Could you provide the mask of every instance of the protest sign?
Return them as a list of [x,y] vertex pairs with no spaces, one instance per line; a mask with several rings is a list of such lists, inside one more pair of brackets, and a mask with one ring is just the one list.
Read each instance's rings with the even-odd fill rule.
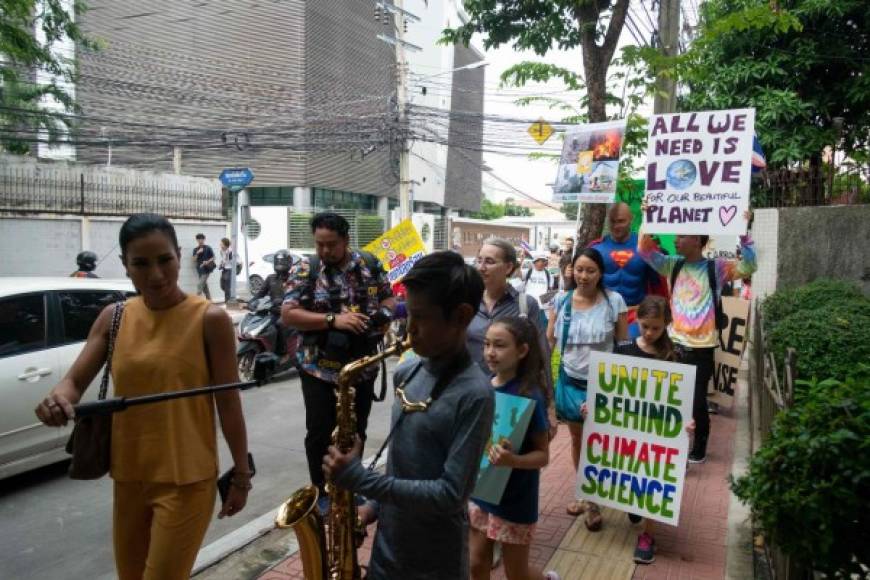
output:
[[570,128],[566,132],[554,189],[553,201],[560,202],[612,203],[615,196],[619,162],[626,124],[625,120],[582,125]]
[[729,407],[733,405],[734,390],[740,365],[740,361],[745,347],[748,329],[748,320],[750,309],[750,301],[735,297],[725,296],[722,300],[723,311],[727,318],[727,326],[720,332],[719,345],[715,352],[714,372],[711,381],[711,392],[715,393],[713,400],[721,406]]
[[744,215],[749,207],[752,147],[754,131],[754,109],[738,109],[734,110],[653,115],[649,123],[649,131],[644,222],[644,231],[651,234],[660,233],[714,235],[718,234],[737,235],[745,233],[748,224]]
[[593,351],[590,355],[588,389],[588,414],[583,427],[583,440],[577,486],[577,496],[596,503],[673,525],[678,523],[684,484],[689,440],[684,425],[692,416],[695,375],[695,366]]
[[381,261],[386,271],[390,284],[398,282],[425,253],[425,246],[419,234],[410,219],[406,219],[377,238],[362,249],[373,254]]
[[491,446],[496,445],[507,438],[515,452],[519,452],[528,429],[536,401],[530,398],[496,392],[494,418],[492,431],[481,460],[476,484],[471,496],[492,504],[499,504],[507,484],[512,468],[501,466],[494,466],[489,460],[489,450]]

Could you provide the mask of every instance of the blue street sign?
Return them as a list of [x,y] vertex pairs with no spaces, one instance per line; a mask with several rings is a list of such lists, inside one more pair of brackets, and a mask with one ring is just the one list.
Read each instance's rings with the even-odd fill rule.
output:
[[223,185],[232,192],[237,192],[243,189],[254,180],[254,173],[248,168],[231,168],[222,171],[219,178]]

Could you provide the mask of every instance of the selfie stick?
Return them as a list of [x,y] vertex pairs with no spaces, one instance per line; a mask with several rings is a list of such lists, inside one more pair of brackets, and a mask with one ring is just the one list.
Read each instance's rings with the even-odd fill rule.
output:
[[268,383],[274,371],[276,356],[268,353],[262,353],[255,358],[254,380],[175,391],[135,397],[115,397],[74,405],[75,417],[80,417],[109,414],[126,410],[130,406],[156,403],[164,401],[208,394],[234,389],[245,390]]

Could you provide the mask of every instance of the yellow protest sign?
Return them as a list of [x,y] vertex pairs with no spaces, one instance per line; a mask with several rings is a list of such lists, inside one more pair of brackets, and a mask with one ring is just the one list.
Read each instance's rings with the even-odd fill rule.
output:
[[414,263],[425,255],[425,247],[420,235],[410,219],[406,219],[374,240],[362,249],[377,256],[384,266],[391,284],[397,282],[410,270]]

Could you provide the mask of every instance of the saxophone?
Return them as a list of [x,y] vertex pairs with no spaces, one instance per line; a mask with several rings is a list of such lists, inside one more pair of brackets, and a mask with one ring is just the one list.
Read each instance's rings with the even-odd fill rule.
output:
[[[297,538],[305,580],[358,580],[361,576],[356,549],[356,538],[361,536],[362,532],[357,519],[353,492],[340,488],[328,478],[324,489],[330,500],[330,508],[327,516],[322,516],[317,509],[319,493],[317,486],[309,485],[298,490],[280,507],[275,522],[277,528],[293,528]],[[332,444],[345,452],[353,447],[357,424],[355,410],[355,384],[360,373],[368,367],[390,356],[400,354],[411,346],[409,339],[395,343],[381,352],[346,364],[340,371],[336,389],[336,427],[332,435]]]

